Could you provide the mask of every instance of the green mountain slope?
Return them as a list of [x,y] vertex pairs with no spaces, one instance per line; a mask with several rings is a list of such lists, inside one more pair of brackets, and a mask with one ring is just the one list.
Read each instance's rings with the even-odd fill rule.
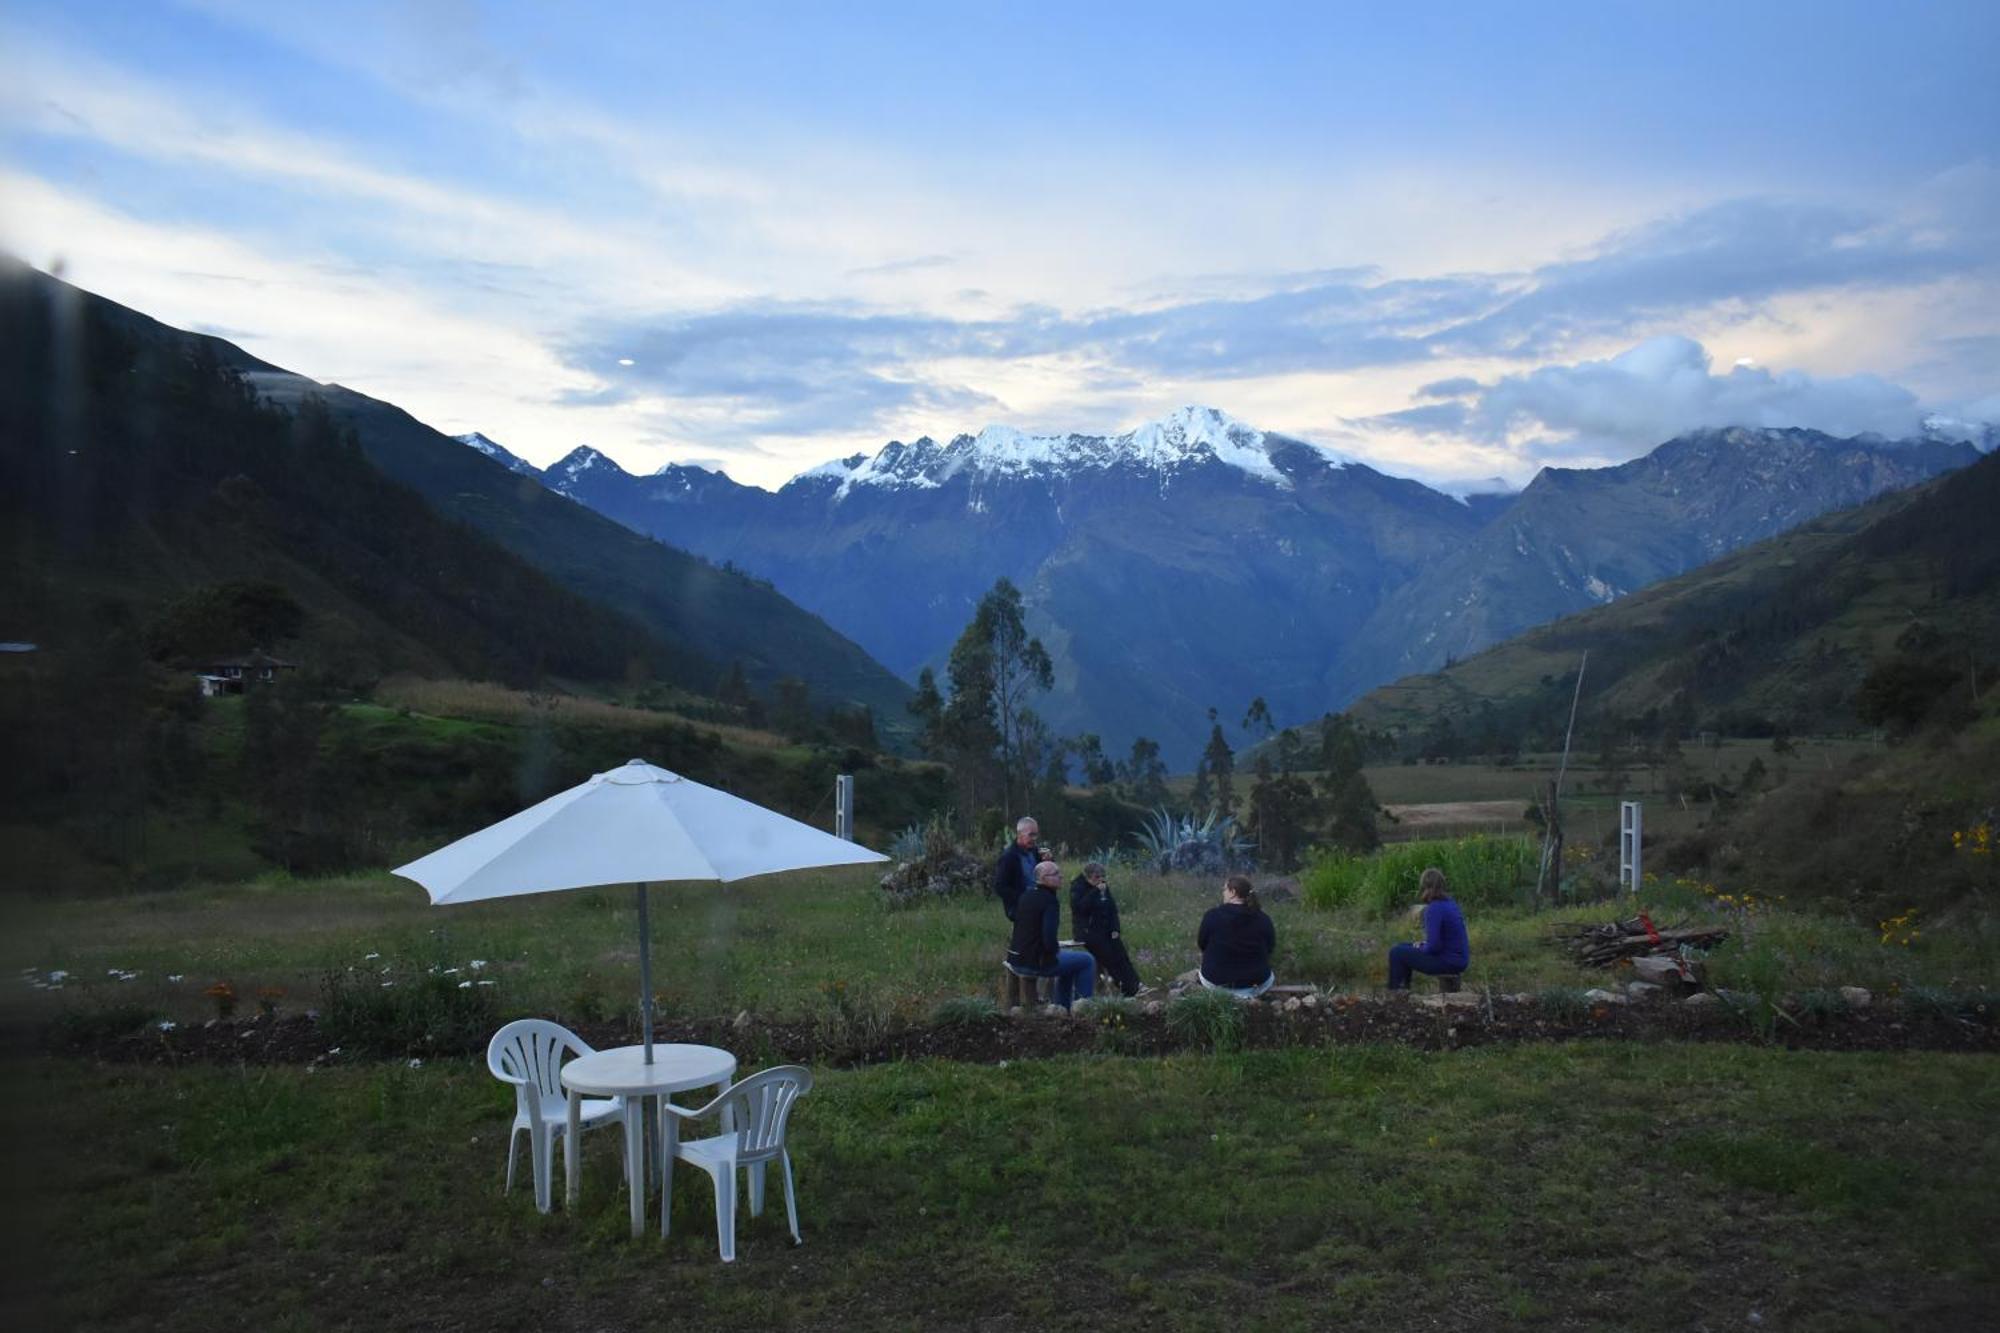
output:
[[[486,537],[441,517],[419,495],[381,475],[323,409],[287,414],[260,404],[207,340],[150,335],[117,308],[22,267],[0,273],[0,339],[10,352],[0,370],[0,582],[7,619],[0,636],[74,649],[119,623],[145,625],[195,589],[227,583],[277,584],[304,615],[282,638],[303,638],[313,666],[350,681],[397,669],[527,681],[540,672],[581,679],[620,679],[635,661],[686,674],[707,667],[701,659],[660,641],[630,619],[571,592]],[[188,652],[231,653],[257,646],[213,627],[182,647]]]
[[1856,726],[1864,682],[1874,669],[1901,656],[1930,654],[1964,674],[1969,694],[1973,667],[2000,656],[2000,454],[1921,486],[1819,519],[1605,606],[1530,631],[1437,673],[1411,676],[1368,693],[1351,711],[1369,726],[1412,732],[1446,720],[1490,716],[1525,739],[1558,736],[1581,655],[1591,654],[1582,697],[1585,715],[1633,717],[1671,709],[1694,725],[1737,734]]
[[714,688],[722,664],[741,660],[751,684],[765,690],[785,675],[803,679],[821,704],[866,704],[886,731],[905,727],[908,686],[821,620],[797,607],[765,583],[728,571],[636,533],[524,478],[415,420],[399,408],[336,385],[324,385],[251,356],[227,341],[183,332],[37,273],[28,280],[71,292],[79,303],[139,339],[210,348],[219,363],[237,370],[268,401],[288,408],[319,397],[340,425],[353,428],[363,454],[388,477],[415,491],[442,514],[482,533],[570,590],[627,615],[669,651],[671,662],[655,671],[674,682],[706,693]]

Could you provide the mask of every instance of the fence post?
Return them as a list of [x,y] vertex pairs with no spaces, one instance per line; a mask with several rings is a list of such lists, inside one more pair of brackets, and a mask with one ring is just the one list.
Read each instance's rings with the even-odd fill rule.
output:
[[854,836],[855,777],[851,774],[841,774],[836,776],[835,807],[835,824],[834,831],[837,837],[852,841]]
[[1622,801],[1620,807],[1620,881],[1629,892],[1638,893],[1642,881],[1641,856],[1643,837],[1642,805],[1637,801]]

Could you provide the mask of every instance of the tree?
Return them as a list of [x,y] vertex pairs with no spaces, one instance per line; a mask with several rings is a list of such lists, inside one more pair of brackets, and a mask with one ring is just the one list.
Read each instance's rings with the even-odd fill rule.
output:
[[1259,755],[1255,767],[1256,781],[1249,794],[1249,830],[1257,840],[1260,858],[1266,869],[1287,870],[1295,868],[1306,839],[1306,830],[1315,813],[1317,803],[1310,785],[1301,777],[1275,772],[1268,758]]
[[1241,729],[1248,735],[1260,729],[1264,736],[1268,736],[1276,730],[1275,725],[1264,697],[1258,696],[1252,700],[1241,723]]
[[1351,851],[1371,851],[1380,844],[1375,814],[1379,806],[1363,771],[1367,748],[1365,735],[1348,716],[1328,714],[1321,722],[1321,797],[1327,811],[1329,840]]
[[1138,737],[1133,741],[1129,759],[1121,765],[1121,777],[1127,785],[1131,799],[1148,807],[1164,804],[1168,794],[1165,784],[1167,768],[1162,758],[1159,743],[1145,737]]
[[919,752],[929,758],[942,759],[947,758],[944,734],[944,720],[945,702],[937,687],[935,674],[930,667],[924,667],[920,672],[915,693],[906,704],[906,709],[918,722],[916,744]]
[[1929,715],[1934,705],[1956,684],[1961,673],[1944,662],[1900,654],[1874,666],[1860,684],[1854,699],[1855,716],[1868,725],[1882,728],[1897,736],[1914,731]]
[[1084,782],[1089,786],[1098,787],[1113,783],[1117,777],[1116,767],[1103,751],[1101,737],[1096,733],[1084,733],[1068,741],[1069,750],[1075,755],[1081,769]]
[[153,658],[187,660],[208,656],[222,656],[269,648],[299,635],[304,623],[304,610],[284,586],[264,581],[233,581],[196,588],[171,603],[147,630],[148,648]]
[[749,686],[741,658],[732,661],[717,687],[716,696],[720,703],[741,711],[747,711],[754,697]]
[[981,600],[970,623],[953,648],[949,663],[953,697],[946,714],[958,709],[956,721],[963,745],[974,746],[988,728],[998,752],[1002,806],[1013,810],[1017,794],[1024,794],[1034,776],[1023,762],[1022,741],[1028,698],[1053,686],[1053,664],[1041,641],[1026,632],[1022,594],[1003,576]]
[[809,739],[817,729],[812,709],[809,689],[802,679],[788,676],[779,678],[773,688],[772,723],[780,733],[793,740]]
[[1213,723],[1210,737],[1202,757],[1200,773],[1205,773],[1213,787],[1213,805],[1225,817],[1235,814],[1235,796],[1233,788],[1234,755],[1227,743],[1219,723]]

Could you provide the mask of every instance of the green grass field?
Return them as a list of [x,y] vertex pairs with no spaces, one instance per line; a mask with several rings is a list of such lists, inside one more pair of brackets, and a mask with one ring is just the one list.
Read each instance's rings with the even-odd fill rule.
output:
[[[1499,1048],[1440,1056],[1380,1048],[1162,1059],[1068,1058],[995,1067],[926,1063],[826,1072],[793,1121],[805,1246],[791,1248],[780,1203],[740,1223],[738,1264],[718,1264],[706,1178],[679,1172],[673,1238],[629,1240],[610,1133],[588,1144],[580,1209],[540,1217],[527,1191],[500,1194],[510,1096],[469,1059],[321,1070],[109,1067],[54,1060],[17,1068],[9,1137],[62,1145],[26,1162],[33,1214],[14,1208],[17,1328],[157,1329],[765,1327],[844,1328],[1725,1328],[1989,1328],[2000,1290],[1991,1237],[2000,1218],[2000,1061],[1985,1056],[1833,1056],[1724,1046]],[[39,1116],[60,1105],[60,1133]]]
[[[0,919],[0,967],[13,976],[0,1012],[41,1020],[122,1007],[183,1023],[214,1015],[203,989],[227,981],[249,1011],[255,993],[273,987],[282,1013],[317,1007],[329,972],[409,984],[431,967],[468,969],[478,959],[504,1016],[535,1014],[583,1020],[632,1012],[636,987],[636,907],[630,890],[611,889],[434,908],[416,886],[386,875],[302,879],[275,877],[177,892],[91,900],[11,901]],[[663,1013],[704,1018],[747,1010],[778,1018],[815,1017],[825,1012],[832,983],[844,983],[843,1005],[874,1019],[922,1020],[946,998],[992,994],[1008,927],[993,899],[978,895],[898,911],[885,907],[873,873],[863,870],[800,873],[731,887],[667,886],[653,890],[655,982]],[[1967,913],[1904,944],[1882,944],[1875,923],[1771,902],[1752,911],[1670,884],[1659,884],[1647,897],[1664,920],[1715,920],[1738,932],[1710,964],[1724,985],[1756,956],[1784,988],[1979,986],[2000,972],[2000,942],[1986,917]],[[1399,904],[1414,900],[1414,868],[1407,893],[1387,912],[1357,906],[1324,912],[1297,902],[1273,903],[1279,977],[1342,991],[1380,986],[1384,951],[1415,932]],[[1558,921],[1630,911],[1614,901],[1537,910],[1516,906],[1472,906],[1473,982],[1505,992],[1602,985],[1606,974],[1575,967],[1546,937]],[[1130,948],[1144,978],[1160,983],[1196,965],[1195,928],[1218,886],[1185,879],[1122,875],[1115,878]],[[1507,894],[1481,898],[1467,885],[1467,904],[1519,902]],[[59,988],[37,989],[56,970],[67,974]]]

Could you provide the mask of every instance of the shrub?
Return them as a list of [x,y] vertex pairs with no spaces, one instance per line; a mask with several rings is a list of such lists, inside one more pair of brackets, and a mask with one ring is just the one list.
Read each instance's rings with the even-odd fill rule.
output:
[[987,863],[960,849],[954,842],[948,824],[941,816],[922,826],[913,825],[897,838],[896,845],[906,850],[914,848],[914,858],[904,859],[899,855],[897,862],[880,880],[885,902],[889,907],[906,907],[962,894],[990,891],[990,870]]
[[1415,904],[1417,880],[1425,868],[1435,865],[1445,872],[1452,896],[1468,908],[1516,905],[1531,893],[1539,862],[1539,849],[1529,838],[1473,836],[1459,839],[1392,844],[1370,854],[1358,855],[1335,849],[1322,849],[1313,857],[1302,877],[1302,896],[1307,905],[1327,911],[1350,906],[1388,916]]
[[1163,805],[1150,814],[1144,827],[1136,834],[1151,869],[1160,874],[1177,873],[1211,875],[1241,868],[1248,865],[1249,843],[1238,836],[1236,820],[1212,807],[1200,821],[1191,814],[1176,817]]
[[1240,1044],[1247,1024],[1244,1003],[1227,992],[1203,989],[1189,992],[1172,1001],[1165,1009],[1166,1026],[1170,1035],[1183,1042],[1221,1052],[1235,1050]]
[[1542,991],[1536,997],[1536,1005],[1550,1017],[1564,1019],[1578,1019],[1588,1014],[1592,1006],[1583,988],[1573,987],[1554,987]]

